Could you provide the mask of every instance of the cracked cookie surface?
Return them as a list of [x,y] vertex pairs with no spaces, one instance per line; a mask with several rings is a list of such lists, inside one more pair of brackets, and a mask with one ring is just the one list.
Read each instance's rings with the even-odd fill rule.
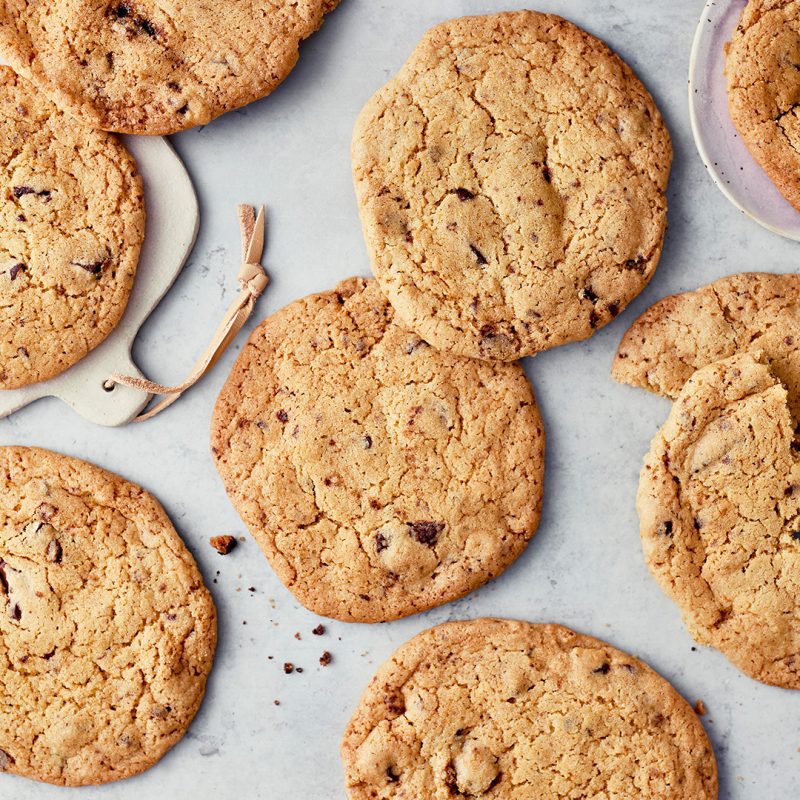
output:
[[159,504],[139,487],[89,464],[48,451],[4,446],[0,454],[0,770],[55,784],[78,786],[118,780],[146,770],[181,738],[200,705],[216,647],[215,607],[193,560]]
[[724,278],[696,290],[666,297],[652,306],[637,319],[623,337],[612,367],[612,375],[617,381],[642,388],[675,399],[686,382],[697,369],[741,352],[761,352],[788,390],[790,410],[794,418],[800,419],[800,276],[792,274],[743,273]]
[[245,346],[217,401],[212,424],[212,452],[230,498],[282,581],[304,605],[319,614],[352,621],[378,621],[398,618],[456,599],[495,577],[523,551],[538,525],[542,498],[544,431],[532,390],[520,365],[486,363],[439,352],[394,320],[394,313],[375,282],[353,277],[332,290],[294,302],[262,323]]
[[633,73],[606,45],[562,18],[528,11],[452,20],[429,30],[400,72],[367,103],[356,124],[352,147],[354,178],[364,232],[375,275],[404,323],[437,348],[476,358],[511,360],[588,336],[614,318],[652,277],[660,256],[666,223],[665,193],[672,156],[669,134],[650,95]]
[[644,663],[600,641],[556,625],[536,625],[505,620],[483,619],[445,624],[423,632],[401,647],[379,670],[368,687],[346,731],[341,748],[350,800],[373,798],[475,798],[560,800],[564,798],[636,798],[640,800],[716,800],[717,774],[713,752],[696,714],[668,683]]
[[116,136],[86,129],[58,110],[30,84],[6,67],[0,67],[0,173],[2,177],[0,213],[0,389],[10,389],[53,378],[74,364],[105,339],[122,317],[133,285],[145,224],[144,197],[135,162]]
[[718,648],[741,670],[759,681],[800,690],[800,444],[796,437],[796,422],[788,410],[786,389],[757,355],[743,353],[699,369],[684,385],[663,428],[654,439],[642,470],[637,501],[646,563],[664,590],[680,606],[686,626],[698,642]]
[[41,90],[91,127],[125,133],[168,134],[206,123],[221,114],[265,96],[275,89],[296,65],[299,44],[321,26],[325,14],[337,6],[340,0],[230,0],[226,3],[200,0],[185,3],[157,0],[0,0],[0,52],[18,72],[33,80]]
[[800,5],[794,0],[751,0],[744,9],[731,41],[726,47],[726,72],[730,114],[735,126],[751,153],[780,191],[793,206],[800,211]]

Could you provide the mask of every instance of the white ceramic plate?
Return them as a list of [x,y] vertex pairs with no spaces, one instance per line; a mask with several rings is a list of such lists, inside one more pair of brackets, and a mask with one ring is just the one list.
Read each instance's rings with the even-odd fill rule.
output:
[[739,209],[767,229],[791,239],[800,241],[800,214],[783,197],[760,166],[756,162],[739,136],[729,115],[724,67],[724,46],[731,38],[747,0],[708,0],[695,35],[689,69],[689,102],[691,121],[696,145],[709,173],[725,196]]
[[75,365],[52,380],[12,390],[0,390],[0,418],[46,396],[58,397],[87,419],[100,425],[117,426],[129,422],[148,403],[148,393],[117,385],[110,392],[102,385],[113,372],[141,376],[131,357],[131,348],[139,329],[177,277],[194,243],[199,221],[198,203],[191,181],[181,161],[165,138],[127,135],[123,140],[136,161],[143,182],[147,217],[145,238],[141,253],[134,286],[124,315],[107,339]]

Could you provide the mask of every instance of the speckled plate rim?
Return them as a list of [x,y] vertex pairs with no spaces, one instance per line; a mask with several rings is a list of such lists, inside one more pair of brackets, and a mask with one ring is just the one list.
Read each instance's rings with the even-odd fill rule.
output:
[[800,215],[780,193],[749,151],[735,129],[728,110],[726,83],[724,75],[724,45],[730,38],[748,0],[707,0],[695,34],[690,59],[688,88],[691,125],[696,146],[708,172],[725,197],[742,212],[768,230],[791,240],[800,241]]

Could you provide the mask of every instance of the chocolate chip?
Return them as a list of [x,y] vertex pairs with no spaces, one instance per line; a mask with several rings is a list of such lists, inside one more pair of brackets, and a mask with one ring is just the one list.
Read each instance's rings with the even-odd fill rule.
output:
[[16,263],[10,268],[9,273],[11,281],[15,280],[21,270],[22,271],[27,270],[27,266],[23,263]]
[[656,533],[660,536],[671,536],[673,532],[673,523],[671,520],[667,520],[660,525]]
[[481,252],[476,246],[471,244],[470,248],[477,261],[478,265],[485,265],[488,263],[485,257]]
[[395,772],[393,767],[388,767],[386,770],[386,775],[387,779],[390,783],[394,783],[398,781],[400,776]]
[[589,321],[590,327],[594,329],[599,325],[600,317],[593,308],[589,316]]
[[606,307],[609,313],[612,318],[617,316],[619,313],[619,307],[617,303],[611,303]]
[[221,555],[226,555],[232,551],[237,543],[235,537],[228,535],[222,535],[209,538],[209,541],[212,547],[218,551]]
[[16,186],[12,187],[12,192],[15,198],[20,198],[26,195],[33,194],[42,198],[44,202],[48,202],[51,198],[52,190],[46,190],[36,191],[33,187],[22,185],[24,186]]
[[12,605],[10,613],[12,618],[16,621],[20,621],[22,616],[22,611],[18,603]]
[[474,199],[475,195],[471,192],[464,188],[458,188],[452,192],[457,196],[460,201],[465,202]]
[[796,531],[794,531],[791,535],[793,540],[800,541],[800,530]]
[[552,173],[549,167],[545,166],[542,171],[542,175],[546,183],[552,183]]
[[406,523],[413,538],[421,544],[431,547],[435,545],[439,535],[445,528],[444,523],[428,521]]
[[367,450],[371,449],[373,442],[372,438],[369,434],[365,434],[362,438],[362,442],[363,448]]
[[645,269],[646,261],[644,256],[640,255],[635,259],[629,259],[624,262],[624,268],[627,270],[631,270],[643,273]]
[[461,794],[458,788],[457,781],[457,773],[452,762],[447,765],[444,774],[444,781],[446,787],[452,795],[457,796]]
[[21,346],[17,348],[19,354],[25,358],[29,358],[29,354],[28,349],[23,346]]
[[580,298],[588,300],[594,304],[598,302],[599,298],[597,294],[593,290],[591,286],[586,286],[581,290],[580,294]]
[[593,674],[602,674],[604,675],[609,673],[610,669],[610,665],[608,662],[604,662],[601,666],[593,670]]
[[312,631],[312,634],[316,636],[320,636],[324,634],[326,629],[325,628],[322,624],[318,624]]
[[101,260],[93,262],[73,261],[69,262],[73,265],[80,268],[93,275],[98,276],[101,272],[104,266],[108,263],[109,259],[107,257]]
[[322,655],[319,660],[320,666],[326,667],[330,664],[332,660],[332,654],[328,651],[324,651]]
[[158,32],[154,25],[148,20],[142,16],[136,14],[131,4],[127,2],[123,2],[111,7],[107,13],[113,18],[121,22],[130,33],[141,32],[152,38],[156,37]]
[[156,705],[151,709],[150,716],[156,719],[165,719],[168,714],[168,707]]
[[385,536],[381,532],[377,532],[375,539],[376,547],[376,551],[379,553],[383,551],[388,548],[388,542]]
[[62,547],[58,539],[52,539],[49,543],[47,549],[47,560],[52,563],[61,563],[63,554]]
[[421,347],[428,347],[427,343],[421,339],[417,338],[416,340],[410,341],[406,344],[405,352],[410,355],[416,350]]
[[786,336],[784,339],[784,343],[789,346],[793,345],[795,339],[791,336]]
[[46,503],[41,503],[37,509],[37,513],[40,520],[44,522],[49,522],[57,510],[54,506]]
[[388,713],[398,716],[404,713],[406,709],[404,700],[401,694],[397,693],[398,694],[384,695],[384,704]]
[[285,662],[283,666],[283,670],[285,674],[291,674],[295,669],[294,665],[290,662]]
[[0,748],[0,772],[5,772],[15,761],[13,757],[9,755],[10,754]]
[[288,422],[289,418],[288,414],[285,410],[281,409],[275,414],[277,418],[280,422],[284,423]]
[[184,105],[177,109],[177,114],[184,115],[188,112],[188,104],[184,104]]
[[166,86],[171,90],[176,92],[180,91],[180,87],[179,84],[174,81],[170,80],[171,81],[167,81]]
[[8,595],[9,591],[9,586],[5,569],[6,563],[0,558],[0,589],[4,594]]

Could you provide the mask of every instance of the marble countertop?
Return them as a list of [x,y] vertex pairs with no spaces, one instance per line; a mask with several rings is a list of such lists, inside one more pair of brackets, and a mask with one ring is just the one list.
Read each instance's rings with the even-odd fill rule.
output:
[[[76,793],[5,776],[0,779],[1,800],[38,800],[68,796],[89,800],[155,800],[163,797],[344,800],[339,751],[340,734],[374,669],[400,644],[420,630],[445,620],[493,615],[562,623],[639,655],[673,683],[691,703],[701,697],[709,712],[704,719],[719,762],[722,800],[800,797],[800,696],[749,680],[714,650],[694,647],[677,610],[650,577],[641,554],[634,501],[639,469],[650,439],[668,414],[668,402],[613,382],[608,374],[619,339],[636,316],[658,298],[743,270],[792,271],[797,265],[798,245],[763,230],[729,204],[707,176],[692,140],[687,104],[687,72],[692,38],[703,7],[701,0],[537,0],[537,9],[561,13],[607,41],[633,67],[657,99],[673,135],[676,156],[669,191],[669,230],[663,257],[654,280],[625,313],[589,341],[556,349],[524,362],[540,401],[548,438],[545,508],[538,535],[523,556],[502,577],[461,601],[399,622],[370,626],[328,622],[323,638],[310,633],[321,620],[303,609],[279,583],[250,537],[224,559],[208,546],[208,537],[227,532],[244,535],[245,529],[227,499],[207,450],[211,407],[246,335],[241,335],[209,377],[155,422],[115,430],[94,427],[56,400],[43,400],[0,423],[0,442],[43,446],[88,459],[143,485],[160,499],[201,566],[219,609],[219,649],[204,705],[184,740],[154,768],[135,779]],[[353,274],[369,274],[350,177],[349,144],[353,122],[364,101],[399,68],[428,26],[448,17],[526,7],[513,0],[345,0],[303,49],[298,67],[272,97],[171,140],[192,174],[201,202],[201,230],[194,252],[177,282],[140,334],[133,353],[150,378],[169,383],[182,378],[234,296],[239,244],[234,206],[238,201],[268,204],[267,267],[272,281],[247,329],[284,304]],[[284,675],[285,660],[304,667],[303,674]],[[333,663],[324,669],[317,662],[323,650],[332,652]]]

